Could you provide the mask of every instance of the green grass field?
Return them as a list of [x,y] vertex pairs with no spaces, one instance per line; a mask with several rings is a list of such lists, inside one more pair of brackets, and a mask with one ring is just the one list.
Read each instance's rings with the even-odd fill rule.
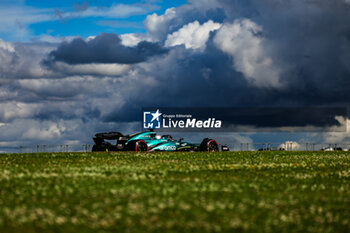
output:
[[0,154],[0,232],[131,232],[313,232],[350,232],[350,152],[243,152],[207,153],[127,153],[50,153],[28,154]]

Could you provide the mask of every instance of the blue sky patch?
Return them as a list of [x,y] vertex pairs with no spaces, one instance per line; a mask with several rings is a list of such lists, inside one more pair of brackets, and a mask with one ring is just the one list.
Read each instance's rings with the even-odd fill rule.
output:
[[66,0],[56,1],[42,1],[36,0],[20,1],[5,1],[0,1],[0,15],[2,15],[0,22],[0,37],[5,40],[10,41],[29,41],[35,38],[46,35],[57,37],[78,36],[85,37],[94,36],[104,32],[120,34],[129,33],[145,33],[143,22],[147,15],[154,13],[163,14],[165,10],[171,7],[176,7],[187,3],[183,0],[177,1],[100,1],[93,0],[87,1],[70,1]]

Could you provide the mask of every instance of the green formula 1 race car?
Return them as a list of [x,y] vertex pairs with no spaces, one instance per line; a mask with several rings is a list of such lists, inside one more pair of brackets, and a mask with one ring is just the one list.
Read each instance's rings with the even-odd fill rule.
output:
[[[129,135],[124,135],[118,132],[97,133],[93,139],[95,144],[92,148],[92,152],[99,151],[202,151],[206,152],[219,151],[219,145],[215,140],[207,138],[203,139],[200,144],[191,143],[183,141],[183,138],[178,140],[174,140],[171,135],[158,135],[153,131],[145,131]],[[221,150],[223,151],[228,150],[227,146],[222,146]],[[112,143],[104,140],[116,140],[116,143]]]

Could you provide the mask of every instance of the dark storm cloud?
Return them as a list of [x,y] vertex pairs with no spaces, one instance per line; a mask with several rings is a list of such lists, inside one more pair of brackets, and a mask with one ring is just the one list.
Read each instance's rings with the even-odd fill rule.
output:
[[[23,135],[23,128],[28,128],[26,142],[30,143],[30,135],[38,135],[37,128],[56,135],[56,125],[61,133],[61,141],[66,138],[79,140],[79,135],[84,135],[85,140],[90,140],[90,136],[99,131],[109,131],[138,130],[141,107],[253,107],[338,106],[349,105],[350,96],[350,4],[340,0],[332,1],[294,1],[264,0],[236,1],[194,0],[183,6],[174,9],[175,15],[159,19],[159,23],[152,27],[152,21],[148,21],[148,33],[143,38],[159,39],[159,44],[144,41],[133,47],[123,46],[118,35],[112,34],[102,34],[88,41],[79,38],[58,46],[28,45],[16,44],[14,51],[0,47],[0,121],[8,124],[0,127],[11,129],[14,141]],[[221,49],[215,39],[221,29],[211,32],[205,48],[198,50],[179,45],[165,49],[161,46],[170,34],[175,32],[192,22],[197,21],[202,25],[209,20],[220,23],[232,32],[238,26],[238,35],[226,49]],[[237,69],[244,67],[236,65],[248,54],[253,54],[253,63],[248,68],[256,69],[255,62],[259,65],[261,59],[267,58],[278,72],[282,86],[262,85],[271,81],[268,76],[262,82],[252,82],[247,76],[251,70]],[[119,78],[105,73],[99,76],[97,71],[90,69],[104,69],[104,67],[93,67],[90,63],[116,63],[129,64],[125,72],[115,72]],[[264,72],[259,70],[253,77],[257,80],[264,76]],[[253,27],[243,28],[242,20],[247,20]],[[59,70],[52,63],[68,65]],[[23,121],[23,125],[10,124],[10,122]],[[128,128],[129,122],[137,122],[133,128]],[[273,124],[280,126],[282,121],[274,120]],[[67,68],[75,68],[74,72],[63,71]],[[61,119],[71,123],[57,124]],[[245,32],[249,36],[238,41]],[[189,34],[185,39],[193,39],[193,35]],[[269,124],[268,116],[262,123]],[[262,30],[254,31],[254,25]],[[28,122],[36,122],[32,128]],[[232,49],[236,43],[240,44],[237,48]],[[54,145],[56,137],[51,137]],[[228,42],[232,35],[227,34]],[[46,66],[41,65],[44,58]],[[80,71],[89,68],[89,72]],[[306,124],[302,119],[300,125]],[[41,120],[49,123],[42,124]]]
[[271,0],[259,1],[254,0],[250,1],[222,1],[227,17],[226,21],[232,21],[238,18],[247,17],[263,27],[262,36],[269,40],[269,45],[275,57],[274,62],[279,65],[279,61],[285,63],[288,67],[280,78],[287,83],[287,88],[281,90],[278,96],[278,100],[283,100],[288,104],[313,104],[317,105],[332,104],[347,104],[350,100],[350,72],[350,62],[347,55],[350,54],[349,40],[347,36],[350,31],[350,10],[350,5],[343,0],[329,1],[281,1]]
[[[249,86],[240,73],[236,72],[230,68],[231,62],[229,58],[218,51],[215,47],[209,46],[205,54],[194,54],[182,47],[173,48],[165,59],[160,59],[147,66],[147,70],[140,67],[139,75],[141,80],[145,77],[152,76],[156,81],[158,85],[155,87],[149,87],[146,85],[137,88],[137,93],[132,95],[127,94],[127,101],[123,107],[113,107],[110,113],[103,119],[108,122],[113,121],[138,121],[140,118],[140,112],[142,107],[202,107],[229,106],[243,106],[259,104],[263,101],[273,101],[273,94],[267,94],[268,90],[261,89]],[[250,93],[248,97],[246,93]],[[131,82],[130,85],[135,85]]]
[[[164,55],[161,59],[153,59],[141,66],[134,67],[140,79],[150,76],[157,85],[146,88],[144,84],[132,83],[127,84],[134,87],[133,92],[128,92],[128,86],[119,85],[113,91],[119,93],[127,99],[123,108],[139,109],[144,106],[268,106],[341,105],[350,101],[349,89],[350,85],[349,73],[350,63],[347,58],[350,53],[350,42],[348,38],[350,27],[344,22],[349,22],[349,6],[339,0],[333,5],[329,3],[318,4],[308,1],[267,1],[221,1],[211,6],[205,5],[207,1],[203,1],[203,8],[187,5],[176,9],[177,15],[169,23],[168,27],[175,31],[191,21],[198,20],[202,23],[209,19],[226,24],[231,24],[237,19],[248,18],[262,27],[261,35],[256,35],[265,38],[274,62],[277,66],[287,63],[287,68],[281,73],[281,78],[287,85],[283,88],[269,88],[251,85],[241,72],[237,71],[232,65],[235,59],[219,50],[213,42],[216,32],[212,32],[205,50],[201,52],[195,52],[182,46],[170,48],[168,53],[160,45],[148,42],[141,42],[137,47],[127,47],[122,45],[119,36],[112,34],[101,34],[89,42],[79,38],[68,43],[64,43],[49,54],[49,62],[61,61],[70,64],[109,63],[123,63],[132,64],[144,61],[151,56]],[[105,121],[124,119],[134,119],[133,115],[135,111],[120,111],[120,105],[110,106],[110,116],[104,116]],[[35,93],[44,99],[47,91],[35,89]],[[81,89],[82,94],[86,93],[86,89]],[[125,79],[130,78],[125,74]]]
[[[179,67],[181,72],[192,74],[187,80],[194,83],[201,77],[199,70],[207,69],[211,71],[209,75],[213,82],[205,84],[203,79],[197,88],[203,90],[206,94],[204,98],[211,98],[210,104],[219,103],[225,105],[240,104],[263,105],[315,105],[344,104],[350,102],[350,62],[349,58],[350,50],[348,35],[350,31],[350,5],[343,1],[274,1],[270,0],[260,1],[228,1],[219,1],[215,8],[225,10],[225,17],[224,24],[232,24],[238,19],[247,18],[263,28],[259,36],[265,39],[264,45],[269,53],[262,56],[271,56],[273,63],[282,70],[280,76],[281,81],[286,84],[284,88],[269,88],[249,86],[242,78],[242,74],[234,70],[231,64],[225,56],[215,48],[208,48],[203,54],[189,56],[196,61],[189,61],[193,65]],[[220,84],[221,88],[216,95],[211,96],[210,91],[216,88],[210,86],[214,83]],[[199,93],[193,91],[193,97],[187,99],[198,105],[197,97]],[[182,86],[177,92],[182,93]],[[241,48],[245,50],[249,48]],[[219,62],[215,59],[219,58]]]
[[[203,52],[196,52],[180,47],[172,48],[166,59],[149,64],[149,69],[140,71],[140,76],[152,76],[160,84],[151,90],[140,88],[137,95],[130,96],[125,107],[135,109],[147,106],[273,106],[285,107],[306,106],[347,106],[350,100],[350,42],[348,38],[350,30],[350,6],[343,1],[330,2],[322,1],[267,1],[220,1],[212,10],[216,12],[225,11],[223,24],[232,24],[238,19],[246,18],[262,27],[261,33],[254,35],[264,39],[264,44],[270,53],[262,56],[270,56],[277,67],[281,67],[280,80],[284,83],[284,87],[267,87],[253,85],[247,81],[242,72],[237,71],[233,65],[235,59],[220,51],[212,41],[217,32],[212,33],[206,48]],[[194,10],[192,15],[187,8],[176,8],[177,16],[168,22],[168,29],[177,30],[183,25],[198,19],[202,20],[205,13],[199,9]],[[116,108],[107,119],[112,120],[119,120],[121,116],[136,120],[135,111],[120,111]]]
[[58,61],[64,62],[70,64],[106,63],[132,64],[142,62],[153,56],[161,55],[167,53],[167,49],[162,47],[158,44],[144,41],[139,43],[136,47],[128,47],[121,44],[121,40],[119,35],[103,33],[91,40],[86,41],[81,38],[77,38],[68,43],[63,43],[55,50],[50,53],[49,58],[45,61],[48,63]]

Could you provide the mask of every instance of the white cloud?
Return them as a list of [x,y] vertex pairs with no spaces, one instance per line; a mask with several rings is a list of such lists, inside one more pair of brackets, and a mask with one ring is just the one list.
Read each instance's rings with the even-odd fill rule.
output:
[[167,31],[169,22],[176,17],[176,9],[174,8],[170,8],[166,10],[165,14],[161,15],[157,15],[156,13],[147,16],[144,22],[147,31],[155,40],[159,40],[163,38],[162,37]]
[[280,144],[279,148],[282,148],[286,150],[298,150],[302,147],[301,146],[298,142],[292,141],[286,141],[285,143],[281,144]]
[[61,62],[57,62],[52,66],[58,71],[69,74],[90,75],[112,76],[119,76],[129,71],[131,67],[130,65],[122,64],[99,64],[95,63],[89,64],[85,64],[71,65]]
[[11,43],[3,41],[0,37],[0,49],[2,49],[11,53],[15,52],[15,50]]
[[13,69],[13,63],[15,62],[16,58],[15,50],[13,46],[9,43],[5,42],[4,41],[0,39],[0,78],[6,78],[8,77],[8,73],[11,73]]
[[6,33],[9,36],[16,39],[26,39],[30,33],[29,28],[28,30],[28,25],[36,23],[54,20],[53,16],[53,9],[41,9],[30,7],[20,6],[22,7],[14,6],[0,6],[0,32]]
[[[0,25],[10,27],[14,26],[15,24],[20,25],[20,24],[25,25],[42,22],[49,21],[53,21],[57,20],[61,18],[72,18],[95,17],[118,18],[130,17],[128,16],[143,14],[147,13],[150,10],[142,6],[132,5],[120,4],[116,4],[109,7],[90,7],[83,11],[72,11],[62,12],[56,9],[50,8],[37,8],[25,6],[2,6],[0,9]],[[59,14],[60,17],[55,17],[54,12],[56,12],[56,16]]]
[[[322,136],[322,141],[326,143],[349,143],[350,141],[350,120],[341,116],[338,116],[334,118],[339,122],[340,126],[338,127],[333,127],[334,131],[332,132],[323,133]],[[345,131],[343,132],[338,132],[336,131],[340,129],[338,128],[345,129]],[[332,128],[329,129],[332,130]]]
[[23,118],[32,117],[37,111],[39,105],[42,105],[40,104],[32,103],[32,104],[16,102],[17,101],[11,101],[4,103],[0,103],[0,120],[5,122],[16,118]]
[[126,33],[128,34],[124,34],[120,35],[121,40],[122,38],[122,44],[125,46],[127,46],[131,47],[136,46],[139,42],[143,41],[147,41],[152,42],[153,40],[146,34]]
[[49,122],[44,125],[42,124],[40,127],[36,125],[29,129],[23,133],[22,139],[35,140],[45,140],[43,141],[51,140],[55,138],[59,138],[61,135],[62,131],[66,130],[65,129],[64,127],[60,127],[57,123],[51,122]]
[[0,9],[0,24],[2,27],[7,26],[8,28],[9,29],[16,25],[19,26],[22,24],[29,24],[41,22],[45,21],[54,20],[52,16],[54,10],[50,8],[36,8],[24,6],[19,7],[17,6],[2,6]]
[[211,8],[215,8],[214,9],[221,5],[220,1],[214,0],[188,0],[188,2],[193,8],[206,10]]
[[115,4],[110,7],[90,7],[83,11],[66,12],[62,12],[61,15],[64,18],[68,18],[89,17],[97,17],[116,18],[123,18],[128,17],[134,15],[138,15],[147,13],[149,11],[147,8],[140,6],[135,5],[119,4]]
[[[77,37],[73,36],[68,36],[62,37],[56,36],[52,36],[48,34],[43,34],[33,40],[36,41],[52,43],[55,43],[70,42]],[[91,38],[89,37],[85,40],[89,40]]]
[[39,78],[43,76],[47,76],[51,75],[51,71],[44,68],[41,64],[42,58],[48,54],[54,47],[54,46],[48,44],[38,43],[31,43],[25,44],[11,43],[5,42],[0,39],[0,76],[2,79],[1,81],[17,79],[22,78]]
[[[39,96],[32,99],[36,102],[38,98],[45,98],[48,100],[58,101],[56,100],[71,102],[74,100],[79,100],[79,98],[88,97],[91,95],[96,95],[105,89],[105,85],[109,85],[101,80],[103,78],[92,78],[89,76],[69,76],[65,78],[51,79],[28,79],[18,80],[18,85],[22,91],[28,92],[32,95]],[[42,108],[38,108],[42,112],[48,109]],[[50,104],[52,108],[55,104],[59,104],[60,102]],[[58,109],[61,107],[56,105],[56,108]],[[80,110],[78,109],[74,109],[74,112]],[[99,87],[98,84],[104,85]],[[73,107],[69,105],[65,107]]]
[[10,90],[4,85],[5,86],[0,86],[0,100],[4,101],[12,99],[14,99],[19,96],[18,90]]
[[241,20],[236,20],[231,24],[225,24],[219,29],[214,38],[214,42],[219,49],[233,57],[234,61],[234,68],[238,71],[242,72],[246,79],[250,81],[253,85],[261,87],[273,87],[275,88],[283,86],[280,79],[280,69],[275,65],[271,56],[265,47],[266,40],[257,34],[262,33],[262,27],[261,27],[249,19],[243,19]]
[[221,27],[221,23],[215,23],[211,20],[210,20],[205,23],[201,25],[200,25],[198,21],[195,21],[184,26],[180,29],[172,34],[168,35],[166,42],[165,40],[165,45],[169,47],[183,44],[188,50],[189,48],[196,49],[204,49],[206,45],[206,43],[209,37],[210,32],[217,30]]

